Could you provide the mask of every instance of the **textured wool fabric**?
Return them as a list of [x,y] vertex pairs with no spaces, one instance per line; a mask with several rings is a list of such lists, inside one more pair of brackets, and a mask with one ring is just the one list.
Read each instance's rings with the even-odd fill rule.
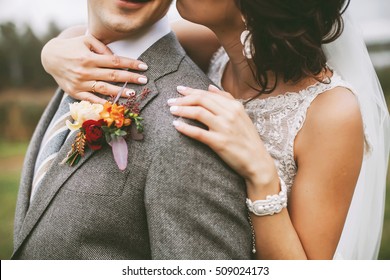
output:
[[33,182],[31,192],[30,203],[32,200],[35,192],[40,185],[41,180],[45,175],[47,171],[51,166],[54,159],[58,153],[63,144],[66,139],[66,137],[69,133],[69,130],[66,125],[66,120],[72,121],[69,108],[69,103],[75,101],[69,96],[64,94],[64,97],[60,104],[58,109],[51,122],[42,140],[35,165]]
[[[58,108],[63,92],[59,89],[47,108],[35,132],[27,153],[18,198],[15,222],[14,259],[251,259],[251,233],[245,203],[246,194],[244,181],[224,163],[217,155],[204,145],[177,133],[171,122],[176,118],[170,114],[167,102],[169,98],[179,97],[175,86],[182,85],[206,89],[210,81],[185,54],[174,35],[171,33],[161,39],[139,58],[149,65],[149,69],[145,74],[150,78],[146,87],[152,91],[142,105],[141,115],[144,119],[145,137],[143,141],[128,141],[128,165],[125,171],[118,170],[109,145],[96,152],[88,150],[77,166],[59,165],[70,148],[73,138],[68,139],[65,143],[36,193],[32,204],[28,205],[33,170],[38,148],[49,123]],[[131,86],[139,92],[144,86]]]

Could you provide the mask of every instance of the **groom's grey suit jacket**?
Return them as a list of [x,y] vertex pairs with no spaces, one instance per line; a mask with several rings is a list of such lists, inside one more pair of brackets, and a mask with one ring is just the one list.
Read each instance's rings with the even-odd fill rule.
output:
[[[197,88],[206,88],[210,82],[207,78],[186,55],[172,33],[159,40],[139,58],[150,66],[146,74],[149,78],[147,87],[152,91],[141,106],[141,115],[144,119],[145,137],[143,141],[128,141],[128,168],[120,172],[114,161],[110,146],[95,152],[88,150],[77,166],[59,165],[69,150],[74,137],[70,137],[65,143],[30,205],[29,200],[35,162],[42,138],[63,97],[63,91],[58,90],[45,111],[36,129],[26,155],[17,202],[14,238],[14,259],[249,259],[251,255],[251,233],[245,205],[245,186],[243,180],[226,165],[205,145],[179,134],[172,125],[173,118],[166,103],[169,98],[178,97],[176,85],[184,85]],[[143,89],[136,86],[137,91]]]

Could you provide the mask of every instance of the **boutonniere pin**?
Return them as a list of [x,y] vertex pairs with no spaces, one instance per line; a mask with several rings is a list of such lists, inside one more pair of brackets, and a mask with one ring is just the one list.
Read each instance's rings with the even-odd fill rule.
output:
[[114,101],[107,101],[104,105],[98,104],[92,104],[86,101],[77,102],[70,104],[70,112],[74,122],[67,121],[66,124],[69,129],[73,131],[78,131],[71,148],[63,162],[73,166],[77,164],[84,155],[87,148],[94,150],[100,150],[105,144],[109,144],[112,148],[114,158],[120,170],[124,170],[127,166],[128,149],[126,139],[131,138],[135,140],[143,140],[142,134],[144,129],[142,123],[143,119],[139,115],[140,111],[139,106],[142,100],[146,98],[150,91],[146,87],[140,94],[132,93],[124,104],[119,104],[118,101],[127,84],[126,83],[118,93]]

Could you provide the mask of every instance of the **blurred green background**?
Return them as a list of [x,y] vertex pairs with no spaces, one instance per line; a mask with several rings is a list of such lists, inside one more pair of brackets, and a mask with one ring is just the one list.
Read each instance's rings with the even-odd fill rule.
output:
[[[16,27],[12,22],[0,24],[0,125],[1,129],[0,140],[0,259],[8,259],[12,252],[12,242],[13,222],[16,199],[20,177],[21,168],[28,143],[34,129],[45,107],[55,90],[55,84],[51,77],[44,72],[40,62],[40,52],[45,42],[58,34],[59,30],[55,24],[50,24],[47,34],[37,37],[31,28],[27,27],[21,29]],[[390,260],[390,186],[388,177],[387,184],[387,199],[384,229],[380,254],[380,259]],[[387,67],[382,66],[377,72],[385,92],[387,103],[390,104],[390,60]],[[390,53],[390,44],[383,43],[368,46],[371,54]]]

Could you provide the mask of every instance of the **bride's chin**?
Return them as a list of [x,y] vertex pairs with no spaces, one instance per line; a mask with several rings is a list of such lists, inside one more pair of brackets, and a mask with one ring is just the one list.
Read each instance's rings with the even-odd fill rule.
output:
[[195,23],[198,23],[194,21],[196,19],[196,15],[194,18],[194,14],[196,14],[193,9],[190,8],[191,4],[183,4],[184,0],[181,1],[179,0],[176,2],[176,6],[177,10],[182,18]]
[[184,9],[183,10],[179,10],[179,8],[177,9],[179,13],[182,18],[193,23],[207,26],[207,22],[203,20],[202,19],[202,18],[197,16],[194,12],[188,11]]

